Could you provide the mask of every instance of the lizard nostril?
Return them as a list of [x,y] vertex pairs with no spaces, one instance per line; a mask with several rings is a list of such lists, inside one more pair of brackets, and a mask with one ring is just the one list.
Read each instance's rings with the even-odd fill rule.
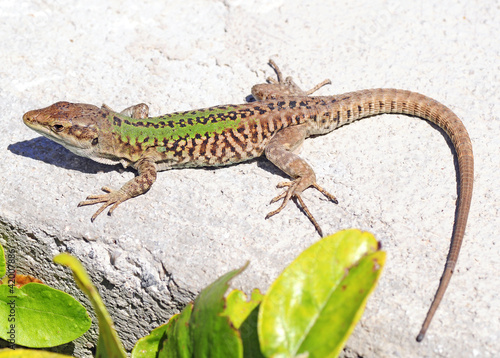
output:
[[23,116],[23,121],[24,123],[31,122],[31,111],[26,113]]

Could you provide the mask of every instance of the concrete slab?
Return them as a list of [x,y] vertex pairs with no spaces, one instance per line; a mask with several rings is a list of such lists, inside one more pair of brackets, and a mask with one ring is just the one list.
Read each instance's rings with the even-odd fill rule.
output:
[[[249,260],[251,266],[233,285],[248,290],[254,287],[266,288],[301,251],[319,239],[308,219],[292,203],[278,216],[264,221],[265,214],[277,206],[267,204],[280,191],[274,187],[284,176],[264,159],[220,169],[190,169],[162,172],[150,192],[120,206],[112,217],[102,216],[90,223],[95,207],[76,208],[76,204],[105,185],[118,188],[135,174],[116,167],[108,167],[77,156],[24,127],[22,113],[61,100],[96,104],[106,103],[117,110],[142,101],[149,104],[153,115],[220,104],[242,103],[252,87],[274,73],[265,63],[271,57],[305,89],[329,77],[334,83],[318,92],[325,95],[375,87],[402,88],[420,92],[445,103],[461,117],[472,139],[476,160],[475,191],[464,245],[453,280],[424,342],[414,342],[438,283],[447,253],[454,218],[457,183],[453,154],[442,134],[421,119],[385,115],[367,119],[305,142],[301,154],[315,168],[319,182],[338,197],[339,205],[333,205],[311,190],[303,196],[326,233],[354,227],[373,232],[388,252],[387,268],[362,320],[349,341],[346,356],[381,357],[490,357],[500,356],[500,284],[496,235],[500,222],[499,102],[500,82],[499,5],[494,1],[393,2],[380,0],[326,1],[126,1],[46,2],[33,0],[0,2],[0,110],[3,128],[0,134],[0,217],[1,243],[17,253],[19,269],[80,297],[67,272],[51,263],[52,255],[68,250],[83,262],[104,298],[127,349],[131,349],[135,341],[166,320],[215,278]],[[91,356],[96,332],[95,324],[92,331],[67,348],[79,357]]]

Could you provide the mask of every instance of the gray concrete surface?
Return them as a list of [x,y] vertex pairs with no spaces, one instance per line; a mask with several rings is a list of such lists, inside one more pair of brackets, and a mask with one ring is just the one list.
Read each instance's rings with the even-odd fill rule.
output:
[[[497,238],[500,221],[500,138],[500,78],[499,7],[497,1],[431,1],[407,2],[376,0],[324,1],[84,1],[0,1],[0,169],[0,242],[16,252],[20,271],[35,274],[50,284],[77,294],[67,272],[51,263],[51,256],[67,250],[84,262],[112,314],[126,348],[177,311],[203,287],[222,274],[250,260],[250,268],[233,284],[246,290],[257,286],[264,290],[290,261],[319,238],[311,224],[292,202],[280,215],[264,221],[265,214],[276,207],[268,201],[280,192],[275,186],[284,176],[264,159],[220,169],[191,169],[162,172],[149,193],[119,206],[112,217],[102,216],[93,224],[89,220],[96,207],[75,207],[86,195],[99,193],[101,186],[119,187],[135,174],[77,157],[26,128],[21,119],[24,112],[62,100],[97,104],[105,103],[118,110],[142,101],[149,104],[153,115],[220,104],[243,102],[253,84],[262,82],[273,72],[265,63],[271,57],[306,89],[328,77],[334,84],[320,90],[323,95],[376,87],[404,88],[424,93],[450,106],[464,121],[473,143],[476,160],[475,191],[463,249],[452,282],[424,342],[417,344],[415,338],[435,291],[444,266],[454,217],[457,184],[453,153],[443,134],[422,120],[400,116],[383,116],[367,119],[305,142],[301,153],[316,170],[319,182],[339,198],[338,206],[325,201],[316,191],[306,191],[304,198],[327,234],[353,226],[374,233],[388,253],[386,270],[364,316],[347,344],[349,356],[376,357],[491,357],[500,356],[500,251]],[[95,323],[91,332],[66,348],[81,358],[90,355],[96,332]]]

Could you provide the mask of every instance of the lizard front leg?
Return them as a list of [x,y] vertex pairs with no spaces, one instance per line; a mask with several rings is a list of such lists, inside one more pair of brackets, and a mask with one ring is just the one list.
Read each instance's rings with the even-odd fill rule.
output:
[[275,165],[294,180],[278,184],[279,188],[287,188],[283,193],[274,198],[271,203],[284,199],[281,206],[277,209],[267,214],[266,219],[280,212],[287,204],[291,198],[296,198],[306,214],[315,227],[319,234],[323,237],[323,233],[317,222],[308,209],[301,197],[301,193],[307,188],[312,187],[319,191],[334,203],[338,203],[335,197],[319,186],[316,182],[316,177],[314,171],[307,162],[292,152],[300,146],[306,137],[307,129],[303,124],[298,126],[288,127],[278,132],[266,147],[265,152],[266,157]]
[[133,167],[138,170],[138,176],[129,181],[118,190],[113,190],[108,187],[103,187],[102,190],[108,194],[96,195],[91,195],[87,197],[85,201],[80,202],[78,206],[92,205],[100,203],[104,203],[91,218],[92,223],[100,213],[101,214],[107,207],[111,206],[107,215],[111,215],[114,210],[118,205],[131,198],[138,196],[147,192],[156,180],[157,172],[155,161],[151,158],[145,157],[147,158],[140,159]]

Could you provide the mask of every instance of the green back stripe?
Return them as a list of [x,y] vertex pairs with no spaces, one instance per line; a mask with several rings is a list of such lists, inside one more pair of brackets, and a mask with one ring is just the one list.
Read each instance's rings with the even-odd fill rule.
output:
[[209,137],[213,135],[222,133],[225,129],[238,128],[241,122],[241,117],[234,106],[219,106],[200,110],[174,113],[162,116],[143,119],[135,119],[119,114],[113,113],[110,118],[114,128],[115,133],[119,134],[123,142],[127,142],[133,145],[142,143],[146,144],[153,143],[155,138],[160,142],[164,141],[165,139],[175,141],[181,139],[195,138],[196,135]]

